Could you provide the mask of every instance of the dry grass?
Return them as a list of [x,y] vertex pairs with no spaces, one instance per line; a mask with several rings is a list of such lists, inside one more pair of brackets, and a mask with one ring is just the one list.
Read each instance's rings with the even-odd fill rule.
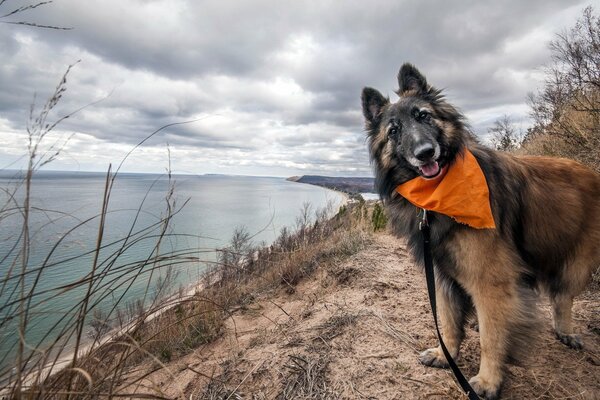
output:
[[288,364],[285,366],[289,372],[287,377],[284,378],[283,391],[275,398],[279,400],[321,400],[338,399],[339,395],[327,385],[326,374],[329,362],[326,356],[316,357],[310,357],[290,356]]
[[[31,216],[39,212],[52,223],[70,215],[36,207],[31,204],[31,191],[34,176],[41,167],[55,160],[68,140],[52,139],[55,128],[64,120],[77,112],[53,119],[55,108],[66,91],[66,84],[71,65],[58,84],[53,94],[39,111],[32,104],[28,126],[28,165],[21,177],[17,177],[13,185],[2,189],[6,202],[0,208],[0,226],[13,226],[15,218],[20,219],[21,232],[11,232],[12,247],[0,259],[4,274],[0,282],[0,329],[17,330],[17,335],[2,337],[2,345],[7,348],[14,343],[15,352],[4,354],[0,371],[0,395],[18,398],[78,398],[116,395],[114,391],[125,368],[143,356],[166,355],[173,344],[164,345],[164,340],[172,331],[168,323],[162,325],[162,318],[156,318],[162,311],[189,300],[189,296],[167,297],[174,267],[198,261],[198,249],[173,250],[165,242],[178,236],[171,232],[170,222],[182,207],[176,208],[170,172],[165,178],[168,182],[165,198],[165,209],[161,217],[146,227],[137,224],[137,217],[143,210],[144,203],[140,204],[130,229],[123,237],[109,242],[105,234],[112,189],[124,159],[114,173],[109,166],[101,196],[102,204],[98,214],[82,221],[70,216],[77,222],[60,236],[44,260],[34,264],[30,256],[36,249],[32,237],[41,231],[32,231]],[[209,340],[217,334],[202,323],[215,318],[216,306],[205,303],[179,316],[180,326],[187,331],[186,340],[192,345]],[[37,342],[26,340],[28,329],[39,321],[36,317],[44,306],[65,295],[71,295],[72,304]],[[91,226],[97,231],[96,237],[88,249],[67,259],[55,255],[72,236]],[[72,261],[91,266],[86,276],[59,282],[54,287],[41,289],[39,284],[49,274],[67,269]],[[142,297],[133,305],[123,300],[130,289],[141,281],[146,288]],[[139,246],[149,250],[141,258],[133,260],[123,255]],[[100,307],[108,302],[112,304],[108,309]],[[98,346],[110,338],[110,344]],[[12,365],[6,358],[15,357]],[[148,323],[154,317],[158,323]]]
[[358,318],[358,315],[346,312],[341,312],[333,316],[323,323],[316,327],[319,332],[318,338],[322,340],[327,342],[342,334],[345,327],[355,324]]
[[[575,160],[600,173],[600,131],[597,127],[594,135],[590,134],[586,135],[582,134],[578,137],[567,136],[550,131],[531,135],[516,152],[517,154],[545,156],[567,158]],[[576,112],[569,114],[563,119],[562,123],[570,125],[570,131],[584,132],[584,130],[579,128],[581,119],[586,116]]]

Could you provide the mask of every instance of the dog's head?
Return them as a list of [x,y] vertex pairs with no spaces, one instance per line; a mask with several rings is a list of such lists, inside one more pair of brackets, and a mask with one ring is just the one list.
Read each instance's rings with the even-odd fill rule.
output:
[[456,154],[460,152],[469,136],[465,128],[462,115],[452,106],[445,101],[440,91],[429,85],[423,75],[412,64],[403,64],[398,75],[399,90],[396,92],[400,97],[396,103],[392,103],[377,90],[369,87],[364,88],[362,94],[362,104],[370,146],[371,159],[375,164],[378,186],[383,196],[389,196],[389,188],[420,175],[428,180],[439,175],[445,167],[452,163]]

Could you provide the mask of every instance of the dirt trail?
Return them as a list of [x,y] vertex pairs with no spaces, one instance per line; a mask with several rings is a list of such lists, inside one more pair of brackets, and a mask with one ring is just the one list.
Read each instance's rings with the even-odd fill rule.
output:
[[[413,265],[402,242],[386,234],[378,234],[368,247],[338,265],[323,266],[297,286],[291,294],[282,290],[275,296],[260,298],[247,309],[237,312],[227,321],[227,330],[222,338],[168,365],[169,374],[164,369],[149,375],[145,383],[160,388],[167,397],[218,399],[326,399],[330,398],[359,399],[464,399],[449,371],[424,367],[417,360],[418,352],[436,344],[433,323],[428,304],[423,274]],[[596,291],[586,293],[575,301],[574,312],[575,325],[585,341],[585,349],[580,351],[570,350],[553,338],[549,308],[545,300],[541,301],[540,310],[543,316],[543,327],[535,341],[525,366],[510,366],[502,399],[600,399],[600,300]],[[467,377],[475,375],[479,361],[478,332],[468,328],[458,363]]]

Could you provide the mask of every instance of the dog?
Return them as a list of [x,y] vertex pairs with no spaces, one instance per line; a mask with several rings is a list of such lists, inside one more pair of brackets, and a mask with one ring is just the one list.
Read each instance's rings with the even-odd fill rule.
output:
[[[433,262],[435,266],[438,309],[445,343],[453,358],[458,357],[466,320],[474,312],[479,324],[481,355],[480,370],[469,382],[477,394],[487,399],[495,399],[499,396],[507,363],[519,360],[529,342],[538,329],[535,303],[539,292],[548,293],[552,305],[555,335],[561,342],[575,349],[582,348],[581,338],[572,331],[571,312],[573,298],[582,292],[600,262],[600,175],[574,161],[547,157],[519,156],[493,150],[479,143],[469,130],[463,115],[447,101],[441,91],[429,85],[425,77],[412,64],[403,64],[398,75],[398,101],[393,103],[374,88],[364,87],[361,98],[370,157],[374,170],[376,187],[385,205],[392,229],[396,235],[407,239],[409,249],[417,262],[423,261],[423,245],[419,227],[419,208],[398,193],[397,187],[416,178],[438,179],[470,151],[483,173],[489,194],[489,205],[496,228],[479,229],[468,226],[443,213],[428,211]],[[448,363],[439,346],[420,353],[419,360],[423,365],[447,368]]]

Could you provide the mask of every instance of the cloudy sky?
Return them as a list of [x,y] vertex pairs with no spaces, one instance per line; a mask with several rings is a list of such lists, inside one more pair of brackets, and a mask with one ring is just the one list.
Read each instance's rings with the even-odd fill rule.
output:
[[[104,171],[110,163],[117,164],[132,147],[161,126],[172,123],[197,120],[163,130],[134,152],[122,169],[133,172],[163,172],[168,165],[169,146],[172,171],[179,173],[214,173],[283,176],[314,173],[331,175],[370,176],[359,97],[363,86],[373,86],[394,99],[398,67],[406,60],[416,64],[434,86],[446,88],[447,97],[466,114],[475,133],[483,137],[496,118],[507,113],[524,128],[528,125],[526,95],[542,86],[542,66],[550,61],[549,40],[574,24],[588,2],[547,0],[469,1],[378,0],[360,1],[211,0],[58,0],[0,20],[4,22],[22,21],[73,28],[69,30],[49,30],[0,22],[0,168],[21,168],[26,150],[26,128],[34,93],[38,109],[52,92],[69,64],[82,60],[68,73],[68,89],[50,119],[84,108],[62,123],[45,142],[48,147],[70,137],[59,157],[47,169]],[[34,1],[0,0],[0,16]]]

